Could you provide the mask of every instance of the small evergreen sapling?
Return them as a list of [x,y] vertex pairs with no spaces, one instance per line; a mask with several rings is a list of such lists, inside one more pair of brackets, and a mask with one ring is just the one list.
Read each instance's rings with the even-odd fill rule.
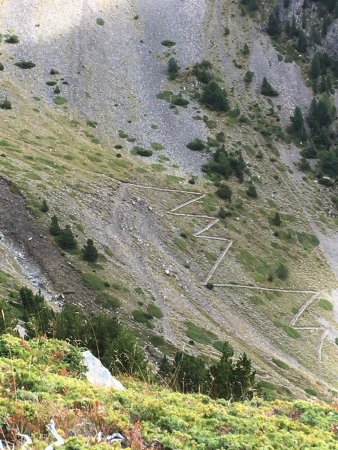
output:
[[272,220],[273,225],[277,226],[281,226],[281,219],[278,211],[277,213],[276,211],[275,215]]
[[44,213],[47,213],[49,209],[48,205],[46,200],[44,199],[42,202],[41,206],[40,207],[40,211]]
[[262,95],[273,97],[279,95],[277,91],[274,89],[272,87],[265,77],[264,77],[262,82],[261,89],[260,91]]
[[57,241],[61,248],[65,250],[74,250],[77,246],[77,242],[69,225],[66,225],[65,229],[62,229],[59,234],[57,238]]
[[58,218],[56,215],[52,215],[54,216],[51,219],[51,223],[49,228],[50,234],[54,235],[52,236],[57,236],[60,234],[61,230],[59,223]]
[[82,249],[83,259],[89,262],[96,262],[98,258],[98,252],[94,244],[92,239],[88,239],[87,242]]

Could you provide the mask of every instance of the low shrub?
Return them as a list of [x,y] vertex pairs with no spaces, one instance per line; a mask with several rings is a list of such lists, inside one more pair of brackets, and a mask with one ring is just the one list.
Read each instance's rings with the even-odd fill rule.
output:
[[205,143],[201,140],[201,139],[197,138],[187,144],[187,148],[194,151],[201,151],[205,149],[206,147]]
[[120,307],[121,305],[121,301],[116,297],[108,293],[104,292],[101,293],[96,296],[96,302],[102,306],[109,309],[116,309]]
[[164,46],[167,47],[171,47],[175,46],[176,42],[175,42],[171,40],[164,40],[160,43]]
[[32,68],[36,67],[36,64],[31,61],[20,61],[15,63],[16,66],[22,69],[32,69]]
[[9,34],[5,36],[5,43],[14,44],[18,44],[20,41],[19,37],[17,36],[19,35],[13,34]]
[[144,147],[138,146],[134,146],[132,150],[132,154],[134,154],[145,157],[149,157],[152,156],[153,152],[152,150],[143,148]]

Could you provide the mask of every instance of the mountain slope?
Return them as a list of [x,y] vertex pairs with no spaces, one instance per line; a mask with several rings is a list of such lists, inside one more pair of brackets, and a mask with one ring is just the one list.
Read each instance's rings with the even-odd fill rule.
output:
[[[13,109],[1,112],[1,174],[21,189],[32,214],[40,217],[36,223],[27,212],[22,199],[2,181],[1,230],[4,236],[0,243],[7,255],[0,268],[17,279],[16,286],[25,282],[37,288],[41,280],[31,280],[32,266],[44,273],[46,280],[42,282],[48,296],[63,294],[66,302],[82,304],[90,312],[103,310],[97,299],[100,293],[92,285],[93,274],[105,283],[102,290],[119,298],[123,306],[117,311],[104,311],[128,321],[147,342],[153,334],[161,334],[169,345],[211,358],[216,355],[217,342],[228,338],[239,351],[247,351],[254,360],[261,378],[280,385],[282,395],[306,396],[305,387],[312,388],[318,395],[329,399],[336,385],[337,331],[335,318],[337,299],[332,290],[336,288],[337,258],[335,249],[328,249],[327,236],[336,232],[337,220],[326,215],[331,195],[311,179],[306,179],[290,161],[298,151],[279,138],[295,105],[308,106],[310,93],[296,64],[281,61],[267,37],[249,16],[241,17],[237,4],[217,1],[152,2],[58,1],[41,2],[36,0],[19,6],[18,2],[1,2],[1,30],[11,29],[21,38],[18,44],[3,44],[1,93],[10,99]],[[190,151],[185,144],[196,138],[213,138],[223,131],[226,150],[241,151],[249,170],[243,184],[229,180],[233,193],[231,206],[218,197],[211,182],[200,177],[191,185],[191,173],[198,175],[209,154]],[[204,58],[211,60],[216,78],[224,81],[232,109],[226,116],[201,107],[196,97],[204,88],[191,74],[191,66]],[[104,257],[94,269],[76,255],[60,254],[47,230],[53,213],[58,215],[63,226],[70,222],[81,245],[92,237]],[[134,320],[135,310],[144,310],[155,301],[164,318],[151,320],[152,330]],[[188,321],[205,330],[212,330],[217,337],[209,342],[191,342]],[[188,107],[170,107],[170,103],[156,96],[163,91],[181,92],[189,102]],[[264,75],[279,90],[280,96],[268,101],[258,93]],[[167,80],[167,61],[174,54],[182,70],[176,82]],[[148,148],[155,143],[148,165],[129,152],[136,144]],[[232,217],[217,221],[219,207],[232,206]],[[286,281],[274,275],[281,262],[288,267],[289,275]],[[242,80],[247,69],[255,71],[254,83],[248,86]],[[32,61],[36,66],[25,71],[14,65],[19,60]],[[39,205],[46,197],[50,210],[46,216],[39,212]],[[254,182],[259,196],[253,200],[245,192]],[[277,210],[282,216],[282,225],[279,229],[271,222]],[[335,311],[322,308],[321,298],[331,299]],[[211,281],[215,288],[209,290],[203,284],[214,266]],[[288,364],[290,369],[282,369],[273,362],[276,358]],[[23,252],[24,263],[18,266],[15,250]],[[4,296],[14,286],[6,279],[3,285]],[[246,42],[250,48],[249,56],[240,51]],[[172,39],[176,44],[169,48],[160,43]],[[236,106],[246,120],[239,121]],[[16,226],[16,208],[21,221]],[[226,25],[231,34],[223,36]]]

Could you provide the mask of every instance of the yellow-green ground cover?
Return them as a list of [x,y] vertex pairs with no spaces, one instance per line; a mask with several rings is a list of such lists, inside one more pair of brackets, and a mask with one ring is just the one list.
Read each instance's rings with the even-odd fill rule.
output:
[[289,402],[281,401],[267,402],[257,399],[250,402],[230,404],[223,400],[215,401],[204,395],[187,395],[174,392],[155,384],[147,384],[133,379],[122,379],[127,390],[118,392],[89,385],[82,373],[81,359],[77,349],[63,341],[41,338],[27,341],[8,335],[2,335],[0,341],[0,439],[18,443],[18,433],[26,433],[33,438],[33,449],[42,449],[54,440],[46,430],[46,424],[53,418],[61,436],[65,439],[64,449],[108,448],[108,444],[95,442],[99,430],[105,436],[114,432],[122,433],[130,449],[152,448],[163,449],[266,449],[336,449],[338,445],[338,411],[336,406],[300,401]]

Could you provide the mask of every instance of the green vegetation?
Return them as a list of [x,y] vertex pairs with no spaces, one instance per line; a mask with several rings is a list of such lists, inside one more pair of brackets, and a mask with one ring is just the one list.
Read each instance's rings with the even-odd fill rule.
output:
[[192,73],[196,78],[196,79],[202,83],[207,84],[213,79],[213,75],[211,71],[209,70],[212,68],[212,64],[208,61],[204,59],[201,63],[197,63],[193,66]]
[[205,143],[200,139],[197,138],[187,144],[187,146],[190,150],[197,151],[201,151],[205,149],[206,147]]
[[277,365],[278,367],[282,369],[287,370],[289,369],[289,365],[282,361],[278,359],[274,358],[272,358],[273,363]]
[[171,57],[168,62],[168,75],[170,80],[175,80],[177,77],[179,73],[179,69],[180,69],[175,58],[173,57]]
[[226,151],[224,145],[223,145],[217,149],[213,155],[211,160],[206,164],[202,167],[202,170],[211,176],[216,180],[223,178],[227,179],[232,176],[236,176],[239,181],[242,182],[244,178],[244,174],[246,167],[245,162],[240,151],[232,152]]
[[253,80],[254,76],[254,72],[248,70],[245,74],[244,79],[245,82],[247,83],[251,83]]
[[276,272],[276,275],[279,279],[284,281],[288,278],[289,274],[289,271],[286,265],[282,263],[277,267],[275,274]]
[[[311,402],[299,401],[294,402],[278,401],[269,402],[258,400],[232,404],[223,399],[214,400],[205,395],[174,392],[154,384],[146,384],[135,379],[121,380],[127,389],[119,392],[98,388],[88,383],[82,376],[81,356],[77,348],[64,341],[52,339],[34,339],[26,341],[6,335],[1,337],[1,357],[0,410],[12,417],[2,428],[2,439],[20,445],[17,436],[17,429],[32,436],[34,448],[44,448],[54,440],[46,432],[46,423],[52,418],[48,413],[53,412],[57,428],[66,441],[65,448],[72,449],[107,448],[107,443],[93,444],[98,429],[110,434],[112,430],[119,430],[127,439],[127,446],[134,449],[150,447],[154,440],[166,448],[185,449],[258,448],[286,448],[293,450],[304,448],[336,448],[335,425],[338,421],[337,411],[332,407]],[[203,368],[202,363],[191,365],[190,359],[178,356],[174,362],[179,369],[179,380],[189,379],[188,388],[194,387],[194,372],[202,375]],[[227,368],[233,364],[225,351],[220,366]],[[171,376],[171,364],[162,364],[163,372]],[[95,425],[92,433],[88,432],[88,423]],[[117,331],[115,322],[110,327]],[[118,350],[116,340],[114,346]],[[238,367],[245,365],[238,363]]]
[[19,36],[15,34],[7,33],[9,34],[5,35],[5,43],[14,44],[18,44],[20,41]]
[[23,61],[16,62],[15,65],[20,68],[23,69],[31,69],[37,66],[36,65],[36,64],[31,61],[27,61],[21,60]]
[[47,213],[49,210],[49,208],[46,200],[44,199],[42,202],[42,203],[40,207],[40,211],[44,213]]
[[293,114],[290,118],[291,125],[290,125],[289,129],[289,133],[299,141],[306,141],[307,137],[304,121],[303,115],[301,110],[297,105],[296,107]]
[[324,309],[328,311],[332,311],[333,309],[333,304],[328,300],[323,298],[319,300],[319,306]]
[[144,325],[149,328],[153,328],[154,326],[152,322],[153,316],[149,313],[145,312],[141,310],[135,310],[132,312],[133,318],[134,320]]
[[100,305],[106,308],[111,309],[116,309],[120,307],[121,307],[121,301],[117,298],[110,294],[106,292],[101,292],[97,295],[96,300],[96,302]]
[[92,272],[82,273],[82,279],[87,287],[92,290],[97,291],[103,290],[106,288],[106,284],[104,280],[102,280],[99,276]]
[[224,183],[221,183],[216,191],[216,194],[221,198],[226,200],[230,200],[228,201],[231,202],[232,196],[232,190],[230,186]]
[[248,188],[246,192],[246,195],[249,197],[253,198],[257,198],[258,196],[258,194],[254,185],[251,183]]
[[103,19],[100,17],[96,19],[96,24],[101,25],[99,26],[103,26],[105,24],[104,19]]
[[0,103],[0,109],[8,110],[12,109],[12,105],[10,101],[7,98]]
[[166,47],[171,47],[175,46],[176,42],[175,42],[171,40],[165,40],[161,42],[162,45]]
[[131,152],[133,154],[145,157],[148,157],[152,156],[153,153],[152,150],[143,148],[144,147],[138,146],[134,146]]
[[228,111],[230,107],[229,104],[226,91],[222,88],[219,85],[215,80],[211,80],[204,88],[201,98],[201,103],[202,103],[212,110],[218,111],[220,112],[224,112]]
[[261,94],[265,96],[274,97],[279,95],[278,92],[274,89],[272,87],[265,77],[264,76],[262,83],[260,91]]
[[211,344],[212,342],[217,340],[217,336],[214,333],[196,325],[191,322],[187,322],[187,329],[186,334],[189,338],[198,343],[208,345],[206,344]]
[[147,307],[147,313],[154,317],[158,319],[161,319],[163,316],[163,314],[161,310],[158,306],[153,303],[150,303]]
[[67,103],[69,101],[64,97],[60,96],[56,96],[54,99],[54,103],[57,105],[63,105]]
[[277,327],[281,328],[289,337],[295,338],[299,338],[300,336],[300,334],[298,330],[297,330],[291,326],[277,320],[273,322]]
[[88,239],[87,242],[82,249],[82,253],[83,259],[89,262],[96,262],[98,258],[99,255],[98,254],[97,248],[96,248],[92,239]]

